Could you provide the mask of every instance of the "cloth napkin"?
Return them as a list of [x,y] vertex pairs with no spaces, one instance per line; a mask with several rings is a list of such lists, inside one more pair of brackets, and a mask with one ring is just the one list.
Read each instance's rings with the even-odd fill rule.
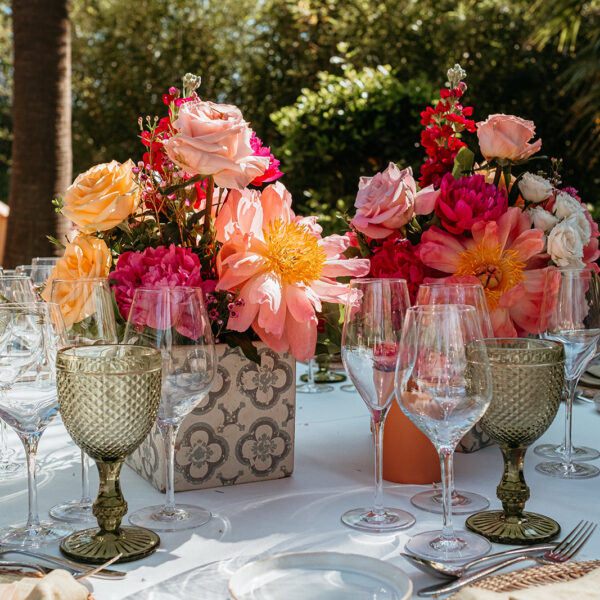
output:
[[69,573],[63,570],[58,569],[52,571],[47,575],[41,578],[31,577],[24,577],[16,582],[8,583],[0,583],[0,600],[88,600],[89,592],[87,588],[75,580]]
[[477,588],[465,588],[455,595],[452,600],[600,600],[600,567],[577,579],[562,583],[557,583],[534,587],[523,590],[508,592],[495,592]]

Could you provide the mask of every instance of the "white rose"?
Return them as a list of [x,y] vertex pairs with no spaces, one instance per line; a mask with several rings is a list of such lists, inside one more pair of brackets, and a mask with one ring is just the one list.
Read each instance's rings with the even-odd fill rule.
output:
[[574,213],[581,212],[584,210],[582,204],[570,195],[564,192],[558,192],[556,195],[553,211],[556,216],[560,219],[566,218],[570,216]]
[[548,233],[555,225],[559,223],[559,219],[550,212],[539,206],[529,208],[529,213],[533,221],[534,227],[541,230],[545,233]]
[[518,182],[518,186],[522,196],[527,202],[539,203],[549,198],[553,190],[552,184],[547,180],[540,176],[527,172],[526,171]]
[[547,250],[555,264],[561,267],[583,267],[584,265],[582,258],[584,245],[582,242],[582,233],[577,224],[575,218],[569,217],[558,223],[552,230],[548,236],[547,245]]

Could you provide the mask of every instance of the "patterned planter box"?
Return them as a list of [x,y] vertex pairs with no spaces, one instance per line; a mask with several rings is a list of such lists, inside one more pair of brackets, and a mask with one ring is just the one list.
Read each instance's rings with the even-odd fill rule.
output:
[[[218,344],[217,351],[219,362],[217,378],[212,391],[183,422],[177,435],[175,455],[175,491],[181,491],[214,487],[287,477],[293,473],[295,418],[295,360],[289,353],[277,354],[264,344],[256,344],[262,361],[260,365],[246,359],[239,348],[233,349],[224,344]],[[165,492],[165,454],[162,439],[155,425],[145,442],[125,461],[130,467],[160,491]]]
[[465,434],[457,446],[455,451],[466,453],[474,452],[493,444],[492,440],[483,431],[478,424],[475,424],[467,434]]

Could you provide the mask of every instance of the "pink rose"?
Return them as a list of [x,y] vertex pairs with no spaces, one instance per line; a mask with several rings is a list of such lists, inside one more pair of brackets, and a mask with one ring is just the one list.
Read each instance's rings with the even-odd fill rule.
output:
[[162,142],[170,159],[190,175],[213,175],[215,182],[219,187],[241,189],[265,173],[270,161],[269,156],[256,156],[250,142],[252,131],[244,120],[238,108],[231,105],[218,104],[199,100],[182,104],[178,117],[174,124],[178,134]]
[[490,116],[484,121],[477,123],[477,133],[481,152],[486,160],[490,160],[494,158],[507,159],[513,162],[525,159],[540,150],[542,143],[541,138],[532,144],[528,143],[535,134],[535,127],[534,123],[512,115],[496,114]]
[[359,189],[355,203],[356,214],[351,222],[356,229],[369,237],[376,239],[385,238],[408,223],[415,214],[427,214],[433,211],[438,193],[430,186],[417,193],[416,186],[410,167],[401,171],[394,163],[390,163],[386,170],[371,177],[362,177],[359,183]]

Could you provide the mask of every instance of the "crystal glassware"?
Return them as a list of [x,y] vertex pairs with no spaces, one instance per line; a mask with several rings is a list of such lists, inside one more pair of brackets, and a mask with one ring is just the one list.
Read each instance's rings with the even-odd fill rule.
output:
[[342,334],[341,357],[347,372],[369,410],[371,418],[371,427],[375,444],[375,494],[372,508],[359,508],[350,510],[342,515],[341,520],[348,527],[373,533],[391,532],[409,527],[415,522],[414,516],[403,510],[385,507],[383,503],[382,468],[382,451],[384,424],[394,393],[394,373],[405,312],[410,304],[406,281],[397,279],[351,279]]
[[30,549],[59,540],[73,531],[66,525],[50,521],[40,522],[38,514],[36,472],[36,457],[39,440],[46,427],[57,413],[57,396],[55,366],[56,350],[65,344],[64,325],[57,305],[37,303],[0,304],[0,321],[10,330],[8,342],[0,354],[3,367],[12,364],[14,368],[15,380],[0,393],[0,415],[15,431],[23,443],[27,459],[28,489],[28,516],[26,524],[7,527],[0,530],[0,546],[20,547]]
[[[118,339],[111,291],[106,278],[85,278],[84,279],[66,280],[54,279],[51,284],[50,301],[59,305],[66,325],[68,342],[71,346],[118,343]],[[96,519],[92,513],[92,500],[90,495],[89,474],[89,461],[82,449],[81,456],[81,468],[82,490],[81,498],[61,503],[52,507],[49,512],[53,518],[76,523],[95,523]]]
[[331,392],[334,388],[331,385],[323,383],[316,383],[315,378],[315,359],[313,357],[307,361],[307,372],[305,380],[302,375],[300,379],[306,382],[296,387],[296,391],[300,393],[307,393],[311,394]]
[[32,266],[47,265],[55,266],[61,257],[53,256],[51,257],[34,257],[31,262]]
[[48,279],[56,266],[49,264],[37,264],[35,265],[21,265],[15,268],[15,272],[19,275],[24,275],[30,278],[32,282],[34,290],[39,297]]
[[542,312],[547,315],[547,323],[542,332],[544,338],[561,342],[564,346],[566,355],[565,366],[565,436],[562,444],[542,444],[534,449],[535,453],[546,458],[554,458],[553,462],[543,462],[536,465],[536,470],[546,475],[569,479],[579,479],[597,476],[600,472],[597,467],[580,461],[591,460],[600,457],[600,453],[596,449],[585,447],[574,447],[572,441],[572,411],[578,380],[598,351],[598,343],[600,339],[600,281],[594,269],[589,267],[581,269],[569,268],[553,269],[549,271],[545,292],[544,308]]
[[127,562],[148,556],[156,550],[160,542],[158,534],[140,527],[121,526],[121,522],[128,509],[120,487],[120,472],[124,459],[137,448],[149,433],[156,418],[161,396],[161,355],[158,349],[129,345],[93,345],[67,348],[58,352],[56,363],[59,408],[66,428],[76,444],[95,460],[100,478],[99,492],[92,510],[98,522],[98,527],[75,532],[63,540],[60,545],[61,551],[69,557],[81,562],[100,564],[121,554],[120,562]]
[[155,347],[161,351],[163,360],[163,375],[161,401],[156,420],[156,424],[164,442],[166,462],[166,500],[164,505],[146,507],[129,515],[129,523],[161,531],[174,531],[188,529],[205,524],[211,517],[211,513],[203,507],[187,504],[175,504],[174,489],[174,455],[177,432],[183,420],[208,393],[213,385],[216,374],[217,359],[210,326],[204,305],[202,289],[189,287],[176,287],[155,289],[136,289],[132,303],[124,338],[125,343]]
[[406,546],[407,551],[423,558],[452,562],[465,560],[486,554],[492,546],[485,538],[466,531],[455,531],[452,524],[453,454],[458,441],[483,415],[491,400],[491,375],[486,350],[475,309],[470,305],[437,305],[415,306],[408,309],[404,326],[396,373],[396,396],[402,410],[411,421],[427,435],[438,451],[441,465],[443,496],[443,529],[418,534],[410,539]]
[[466,520],[467,527],[494,542],[517,545],[542,543],[557,537],[561,527],[553,519],[536,513],[524,512],[525,503],[530,498],[530,490],[525,481],[523,468],[526,449],[546,431],[556,416],[560,404],[564,379],[565,352],[562,345],[554,341],[517,338],[501,338],[486,341],[488,359],[491,369],[493,391],[490,405],[479,423],[484,432],[500,447],[504,462],[504,472],[497,490],[503,509],[476,513]]
[[[415,305],[440,304],[461,304],[475,307],[483,338],[493,338],[494,336],[483,286],[479,283],[467,282],[445,282],[422,283],[418,290]],[[488,499],[473,492],[453,489],[451,493],[453,514],[470,514],[474,512],[485,510],[489,505]],[[411,497],[411,503],[424,510],[436,513],[443,513],[443,494],[438,490],[428,490],[416,494]]]

